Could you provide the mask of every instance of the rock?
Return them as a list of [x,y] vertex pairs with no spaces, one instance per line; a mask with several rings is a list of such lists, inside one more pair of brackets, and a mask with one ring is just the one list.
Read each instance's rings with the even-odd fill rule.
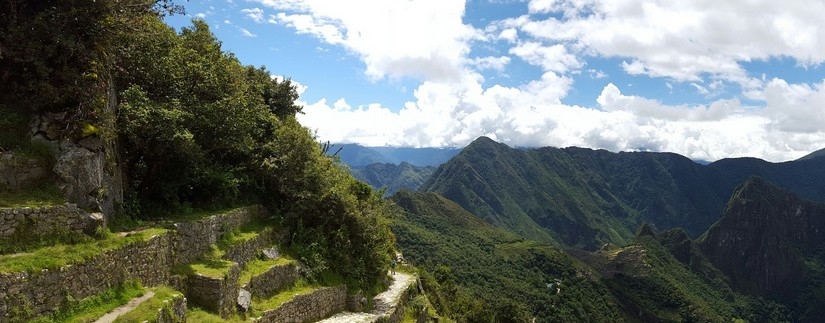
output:
[[252,296],[250,292],[249,292],[244,289],[240,289],[238,294],[237,301],[238,306],[245,312],[249,311],[251,304],[251,300]]
[[265,256],[269,259],[276,259],[280,257],[279,250],[276,248],[271,248],[267,249],[264,249],[263,252],[264,256]]
[[98,228],[105,227],[105,218],[103,213],[95,212],[97,213],[91,213],[84,217],[84,221],[85,223],[83,232],[88,235],[94,235]]
[[90,136],[84,138],[79,141],[78,142],[79,145],[83,147],[93,151],[102,149],[103,145],[103,142],[100,137],[96,136]]
[[62,183],[61,188],[68,201],[75,203],[81,208],[95,210],[99,209],[99,202],[95,197],[98,190],[103,184],[103,175],[105,159],[102,152],[94,153],[85,148],[67,142],[62,143],[60,148],[61,153],[56,162],[53,170],[58,176]]

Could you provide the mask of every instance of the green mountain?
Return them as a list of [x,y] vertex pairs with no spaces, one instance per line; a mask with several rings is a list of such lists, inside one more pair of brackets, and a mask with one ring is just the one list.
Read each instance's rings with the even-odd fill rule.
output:
[[402,190],[390,199],[402,209],[392,217],[391,229],[396,234],[397,244],[407,260],[431,273],[421,276],[430,298],[438,308],[439,313],[446,314],[462,322],[525,322],[537,316],[537,322],[615,322],[620,320],[618,302],[600,280],[598,274],[561,250],[547,244],[529,240],[485,222],[443,197],[434,193],[419,193]]
[[433,148],[427,147],[423,148],[407,147],[367,147],[356,144],[334,144],[328,153],[335,154],[340,158],[342,162],[351,167],[362,167],[377,163],[384,163],[399,164],[405,162],[417,166],[425,167],[428,166],[437,166],[445,162],[459,153],[462,148]]
[[689,236],[697,237],[717,220],[735,187],[752,175],[758,175],[810,199],[825,200],[825,159],[814,159],[782,163],[771,163],[752,158],[726,159],[707,165],[700,165],[682,156],[670,153],[628,152],[615,153],[574,147],[561,149],[549,147],[523,150],[514,149],[481,136],[458,155],[438,168],[420,190],[439,193],[490,223],[508,229],[531,239],[593,250],[608,242],[621,246],[629,243],[635,229],[645,222],[658,229],[682,227]]
[[429,178],[436,168],[432,166],[422,167],[403,162],[401,164],[377,163],[362,167],[351,167],[350,172],[355,178],[360,180],[379,190],[385,189],[384,196],[391,196],[401,189],[416,190]]
[[810,322],[820,320],[825,314],[825,205],[804,200],[760,178],[752,177],[738,188],[728,203],[724,215],[701,237],[699,246],[713,264],[728,276],[733,287],[742,291],[782,301],[792,308],[795,321]]
[[786,320],[784,307],[773,302],[735,292],[722,272],[714,268],[682,230],[676,229],[655,234],[647,225],[624,248],[607,244],[594,253],[577,249],[563,250],[548,244],[526,239],[504,229],[490,225],[437,193],[402,191],[390,198],[402,209],[392,217],[391,227],[396,236],[397,244],[406,259],[427,271],[421,275],[427,293],[439,311],[461,322],[519,321],[560,322],[729,322],[740,319],[752,322],[781,321]]

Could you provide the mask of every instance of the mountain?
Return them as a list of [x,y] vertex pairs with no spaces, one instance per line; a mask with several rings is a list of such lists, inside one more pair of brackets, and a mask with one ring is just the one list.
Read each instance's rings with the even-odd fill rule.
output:
[[395,233],[398,247],[403,253],[405,259],[429,272],[421,275],[428,296],[440,313],[447,314],[460,322],[526,322],[535,317],[537,322],[621,322],[619,303],[600,280],[597,273],[560,249],[547,244],[525,239],[511,232],[491,225],[471,214],[453,202],[435,193],[421,193],[402,190],[391,198],[400,208],[391,219],[391,229]]
[[437,166],[445,162],[459,153],[463,149],[459,148],[424,148],[402,147],[367,147],[356,144],[334,144],[328,153],[333,154],[337,153],[343,163],[351,167],[364,167],[375,163],[392,164],[398,164],[405,162],[415,166],[425,167],[428,166]]
[[796,160],[803,160],[810,159],[818,157],[825,156],[825,148],[818,150],[813,152],[798,159]]
[[397,165],[386,163],[376,163],[361,167],[351,167],[350,172],[355,178],[361,180],[376,189],[385,189],[384,196],[391,196],[401,189],[416,190],[429,178],[436,168],[432,166],[421,167],[410,164],[405,161]]
[[701,237],[699,246],[714,265],[727,275],[735,288],[745,292],[786,301],[796,307],[794,311],[798,321],[814,321],[825,314],[825,204],[816,203],[799,198],[796,194],[785,191],[761,178],[752,177],[738,188],[728,203],[723,216]]
[[698,164],[685,157],[670,153],[636,152],[613,152],[572,147],[556,148],[514,149],[481,136],[455,157],[438,168],[419,190],[439,193],[492,224],[509,229],[523,236],[541,241],[593,250],[608,242],[621,246],[629,243],[635,229],[646,222],[658,229],[681,227],[692,237],[697,237],[718,219],[734,189],[751,175],[761,176],[806,198],[825,201],[825,157],[782,163],[772,163],[752,158],[725,159],[706,165]]
[[425,271],[421,276],[424,288],[438,310],[461,322],[523,321],[555,322],[730,322],[741,319],[753,322],[786,321],[784,306],[733,291],[724,275],[709,262],[683,231],[676,229],[658,233],[646,226],[623,248],[608,244],[594,252],[572,249],[564,250],[551,245],[523,238],[507,230],[493,226],[468,212],[455,203],[435,193],[401,191],[391,198],[400,208],[391,219],[391,226],[404,257]]

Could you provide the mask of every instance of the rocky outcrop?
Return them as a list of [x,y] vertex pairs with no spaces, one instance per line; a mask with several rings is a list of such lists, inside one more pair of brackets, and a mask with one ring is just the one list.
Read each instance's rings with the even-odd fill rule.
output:
[[784,191],[760,178],[752,177],[737,189],[728,203],[725,212],[718,222],[709,229],[699,244],[700,249],[715,266],[729,277],[733,286],[742,291],[770,297],[781,297],[795,294],[800,288],[806,273],[805,257],[811,255],[815,246],[820,246],[825,240],[825,206],[804,200],[791,193]]

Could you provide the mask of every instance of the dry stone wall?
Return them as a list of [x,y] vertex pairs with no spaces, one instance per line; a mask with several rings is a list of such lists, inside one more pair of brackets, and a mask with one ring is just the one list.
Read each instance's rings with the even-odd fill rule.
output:
[[36,238],[40,236],[49,236],[67,233],[86,234],[94,233],[95,229],[103,225],[103,218],[102,214],[89,213],[79,208],[74,204],[37,207],[5,208],[0,209],[0,240],[16,237],[27,238]]
[[224,277],[210,277],[197,274],[191,275],[187,277],[187,289],[186,293],[192,303],[219,314],[222,318],[228,318],[234,311],[239,290],[238,279],[240,268],[237,264],[233,264],[229,269]]
[[178,295],[171,300],[166,304],[169,306],[164,306],[159,312],[156,321],[158,323],[173,323],[186,322],[187,299],[182,295]]
[[263,274],[254,277],[242,288],[248,291],[253,295],[257,297],[267,297],[276,293],[294,284],[298,277],[298,272],[296,266],[293,264],[286,264],[282,265],[277,265],[270,268]]
[[231,247],[226,253],[223,258],[237,263],[241,266],[243,266],[248,262],[254,259],[258,256],[262,249],[270,246],[275,243],[273,231],[274,230],[268,229],[261,232],[255,237]]
[[18,190],[30,185],[50,176],[51,170],[47,168],[46,163],[36,159],[19,156],[9,153],[0,153],[0,190]]
[[266,311],[258,321],[265,323],[273,322],[284,323],[296,323],[320,320],[333,314],[343,311],[346,306],[347,291],[344,285],[334,287],[327,287],[317,290],[312,293],[295,296],[294,298],[280,305],[278,308]]
[[223,234],[234,229],[260,215],[261,210],[258,206],[238,209],[189,224],[175,225],[182,231],[171,231],[144,241],[136,242],[122,248],[105,252],[83,262],[54,269],[45,269],[35,272],[0,273],[0,322],[21,321],[50,313],[66,303],[70,297],[78,300],[97,294],[131,279],[140,280],[145,287],[171,283],[171,270],[174,265],[191,262],[201,254]]

